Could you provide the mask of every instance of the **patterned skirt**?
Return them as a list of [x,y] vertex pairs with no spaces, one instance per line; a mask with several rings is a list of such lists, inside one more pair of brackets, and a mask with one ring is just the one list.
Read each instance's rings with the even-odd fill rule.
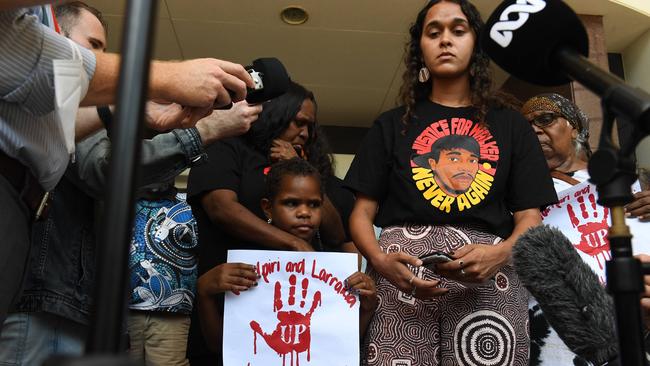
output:
[[[502,366],[509,365],[524,366],[528,364],[529,350],[528,319],[528,293],[523,287],[511,266],[505,266],[492,280],[478,286],[467,287],[458,282],[443,278],[424,268],[411,268],[419,278],[441,280],[440,286],[450,290],[446,295],[425,300],[420,300],[402,292],[370,267],[367,272],[376,281],[379,304],[375,315],[367,331],[362,351],[362,364],[370,366],[412,366],[439,365]],[[417,257],[439,250],[447,252],[454,251],[469,243],[486,244],[498,244],[502,239],[474,226],[424,226],[408,225],[387,227],[380,234],[379,245],[384,252],[403,252]]]

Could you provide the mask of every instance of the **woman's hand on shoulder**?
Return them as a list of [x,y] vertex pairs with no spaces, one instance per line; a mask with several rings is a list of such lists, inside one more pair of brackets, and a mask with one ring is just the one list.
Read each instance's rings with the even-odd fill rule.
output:
[[289,245],[290,245],[288,250],[298,251],[303,252],[314,252],[316,251],[313,246],[309,243],[302,239],[297,237],[293,237],[290,242]]
[[445,263],[438,264],[436,267],[436,273],[446,278],[452,279],[461,282],[481,283],[493,278],[500,269],[509,261],[510,255],[509,249],[504,245],[498,244],[494,245],[478,244],[468,244],[453,253],[455,260]]
[[641,191],[634,194],[634,200],[629,204],[625,206],[625,210],[627,215],[631,217],[637,217],[641,221],[646,222],[650,222],[650,191]]
[[197,290],[200,296],[211,296],[228,291],[238,294],[242,291],[245,291],[252,287],[257,286],[257,281],[259,277],[256,271],[256,267],[252,265],[241,263],[224,263],[214,267],[199,277],[197,284]]
[[275,139],[272,143],[270,150],[270,157],[273,162],[284,160],[288,160],[294,158],[299,157],[297,153],[292,144],[286,141],[279,139]]
[[440,281],[434,280],[427,280],[419,278],[409,269],[407,265],[418,267],[422,265],[422,261],[415,257],[402,252],[395,253],[382,253],[375,256],[370,261],[374,269],[387,279],[401,291],[420,299],[424,299],[443,295],[447,293],[448,289],[438,287]]

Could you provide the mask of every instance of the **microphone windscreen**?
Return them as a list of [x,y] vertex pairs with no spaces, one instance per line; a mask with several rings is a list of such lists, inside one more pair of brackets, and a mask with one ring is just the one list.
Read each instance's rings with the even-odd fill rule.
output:
[[492,14],[486,23],[480,39],[481,46],[494,62],[506,71],[518,78],[531,83],[546,86],[554,86],[564,84],[571,81],[557,64],[553,56],[556,50],[562,47],[567,47],[573,49],[584,56],[588,56],[589,42],[585,28],[575,13],[562,0],[506,0],[501,3]]
[[246,97],[247,102],[251,104],[257,104],[272,99],[285,93],[288,89],[290,81],[290,78],[283,64],[276,58],[258,58],[252,62],[252,68],[262,76],[263,88],[256,90],[249,90]]
[[599,281],[597,276],[581,258],[568,239],[559,230],[545,226],[539,226],[529,230],[519,237],[513,249],[513,258],[515,270],[523,284],[536,299],[544,312],[545,317],[567,346],[578,355],[595,364],[599,365],[615,358],[618,353],[613,310],[613,301]]

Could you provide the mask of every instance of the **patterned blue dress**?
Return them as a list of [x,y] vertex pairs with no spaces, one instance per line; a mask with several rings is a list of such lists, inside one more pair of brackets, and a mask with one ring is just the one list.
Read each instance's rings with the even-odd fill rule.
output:
[[173,200],[160,200],[156,201],[138,200],[136,204],[136,213],[134,231],[129,254],[130,282],[130,299],[129,306],[130,310],[159,311],[187,314],[191,313],[195,296],[197,275],[197,264],[196,251],[198,246],[196,223],[189,205],[182,199],[178,198]]

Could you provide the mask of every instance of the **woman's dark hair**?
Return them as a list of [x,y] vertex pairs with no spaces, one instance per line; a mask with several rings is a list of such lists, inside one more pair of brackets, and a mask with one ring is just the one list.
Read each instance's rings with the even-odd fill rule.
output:
[[503,107],[517,109],[517,102],[515,98],[504,93],[492,91],[492,77],[489,67],[489,59],[487,55],[480,47],[478,40],[480,36],[484,23],[476,7],[467,0],[431,0],[421,9],[409,30],[410,38],[406,45],[405,62],[406,69],[403,75],[403,81],[400,89],[399,100],[405,107],[405,112],[402,118],[402,122],[405,126],[404,131],[408,128],[411,118],[415,116],[414,111],[415,104],[419,101],[428,98],[433,86],[432,79],[424,83],[418,82],[418,74],[420,69],[425,66],[420,45],[420,41],[423,31],[424,21],[429,10],[432,6],[445,1],[458,4],[466,17],[476,38],[471,60],[469,65],[471,100],[472,105],[477,108],[476,118],[479,123],[486,124],[485,117],[490,107]]
[[287,176],[313,177],[318,181],[322,197],[323,183],[321,180],[321,176],[318,170],[308,162],[299,158],[292,158],[294,159],[283,160],[273,164],[266,178],[266,198],[272,201],[277,196],[282,179]]
[[[263,110],[245,137],[249,144],[264,155],[268,156],[273,140],[277,138],[287,129],[298,113],[304,100],[309,99],[317,106],[313,93],[295,82],[291,82],[287,92],[279,97],[263,104]],[[320,171],[321,176],[326,177],[333,175],[333,162],[329,146],[326,140],[325,136],[317,122],[309,126],[309,136],[305,145],[305,151],[308,161]]]

